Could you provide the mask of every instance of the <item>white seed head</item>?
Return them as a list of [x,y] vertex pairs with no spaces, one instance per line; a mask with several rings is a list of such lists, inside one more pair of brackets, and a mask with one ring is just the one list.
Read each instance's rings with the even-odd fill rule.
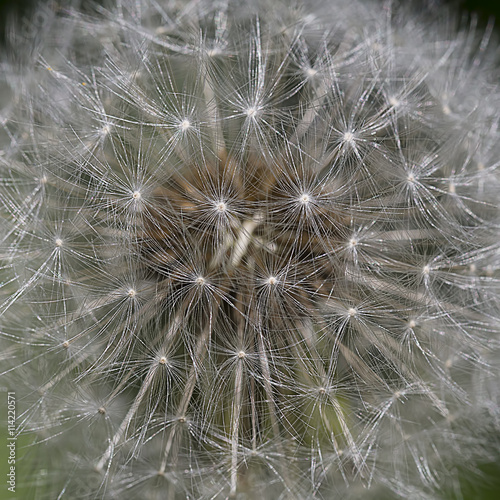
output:
[[305,205],[309,204],[309,203],[311,200],[310,196],[306,193],[305,193],[300,196],[299,200],[301,204]]
[[227,210],[227,206],[225,202],[221,201],[219,202],[217,202],[215,206],[216,206],[216,210],[221,213],[225,212]]
[[180,128],[183,132],[184,131],[188,130],[191,126],[191,124],[189,120],[188,119],[184,119],[180,124]]
[[393,97],[389,97],[388,101],[390,105],[394,107],[398,107],[400,105],[400,101],[397,98]]
[[350,144],[354,142],[355,140],[355,136],[353,132],[349,131],[347,132],[345,132],[343,136],[343,141]]
[[101,135],[103,136],[107,136],[111,131],[111,125],[107,124],[108,125],[103,126],[101,130]]
[[[32,468],[40,500],[56,498],[258,498],[368,498],[444,498],[449,491],[464,497],[457,471],[479,469],[478,463],[500,462],[495,436],[500,433],[500,201],[500,59],[496,37],[460,22],[442,2],[359,0],[110,0],[101,8],[79,10],[76,0],[69,9],[41,0],[37,16],[7,30],[12,33],[0,59],[0,193],[2,248],[0,255],[0,340],[2,387],[16,392],[20,426],[33,444]],[[19,492],[29,489],[29,477],[18,474]]]
[[256,116],[257,112],[258,111],[256,107],[250,107],[246,109],[245,113],[249,118],[253,118]]
[[316,76],[318,72],[317,70],[311,67],[310,67],[305,70],[305,73],[308,78],[312,78]]

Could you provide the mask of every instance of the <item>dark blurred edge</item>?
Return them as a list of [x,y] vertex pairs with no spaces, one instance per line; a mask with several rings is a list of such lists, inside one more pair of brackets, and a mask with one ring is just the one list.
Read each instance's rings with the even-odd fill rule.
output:
[[[464,12],[476,12],[479,16],[480,22],[485,25],[490,17],[494,17],[500,20],[500,4],[500,0],[441,0],[447,4],[456,5],[458,9]],[[22,18],[22,16],[30,12],[36,4],[48,3],[48,0],[0,0],[0,45],[5,42],[6,28],[6,21],[9,17],[9,14],[15,13],[17,17]],[[66,0],[59,0],[59,2],[63,7]],[[422,0],[416,0],[417,3]],[[497,24],[500,27],[500,21]]]
[[30,12],[31,8],[32,10],[37,3],[43,3],[43,0],[41,2],[37,2],[37,0],[0,0],[0,44],[4,44],[5,40],[6,32],[6,24],[9,19],[11,15],[15,15],[20,18],[24,15]]

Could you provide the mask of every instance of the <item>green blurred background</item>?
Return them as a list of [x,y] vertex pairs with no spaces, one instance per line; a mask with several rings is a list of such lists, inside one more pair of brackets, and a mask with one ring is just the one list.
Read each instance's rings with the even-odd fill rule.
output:
[[[480,467],[484,477],[480,479],[464,472],[462,476],[462,486],[463,500],[500,500],[500,463],[495,464],[484,464]],[[3,451],[0,454],[0,500],[37,500],[30,497],[29,493],[18,487],[15,495],[7,491],[6,475],[7,471],[5,440],[6,402],[6,394],[0,391],[0,397],[5,400],[0,401],[0,446]],[[450,0],[443,2],[455,6],[460,12],[476,12],[479,16],[480,24],[484,26],[491,17],[497,18],[497,30],[500,34],[500,0]],[[29,11],[37,0],[0,0],[0,51],[5,35],[5,22],[11,14],[21,16]],[[17,457],[19,461],[17,465],[17,471],[18,485],[24,475],[30,475],[29,460],[22,461],[23,455],[30,455],[29,448],[24,448],[29,442],[29,438],[25,437],[18,442]],[[450,492],[442,500],[457,499],[456,493]],[[64,6],[66,0],[60,0],[59,3]]]

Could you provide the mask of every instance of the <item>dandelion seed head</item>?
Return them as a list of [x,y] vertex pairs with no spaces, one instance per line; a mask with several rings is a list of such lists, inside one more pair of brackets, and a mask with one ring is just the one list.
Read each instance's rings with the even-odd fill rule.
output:
[[187,119],[183,119],[185,120],[182,120],[179,126],[182,131],[186,131],[191,128],[191,122]]
[[220,201],[215,204],[217,212],[223,213],[227,210],[227,206],[225,202],[221,201]]
[[111,125],[107,124],[101,128],[101,134],[102,136],[106,136],[109,135],[112,129]]
[[255,118],[258,112],[258,110],[256,107],[252,106],[245,110],[245,114],[250,118]]
[[392,97],[389,97],[388,101],[391,106],[398,108],[401,104],[400,100],[395,97],[391,96]]
[[306,69],[305,70],[305,75],[309,78],[314,78],[318,73],[318,71],[316,69],[309,67]]
[[0,208],[2,219],[0,350],[4,353],[3,386],[18,390],[22,426],[43,458],[35,468],[41,499],[68,498],[314,498],[379,498],[441,498],[446,490],[462,495],[456,470],[499,458],[493,435],[500,427],[498,353],[500,344],[499,203],[498,53],[494,34],[450,19],[450,11],[434,2],[390,2],[389,11],[375,1],[335,0],[331,3],[276,0],[221,1],[113,0],[100,7],[39,8],[45,20],[33,42],[12,26],[10,55],[0,57]]
[[305,193],[301,195],[299,199],[300,203],[304,205],[308,205],[310,203],[311,199],[310,195],[306,193]]
[[353,132],[349,131],[348,131],[343,134],[343,141],[349,144],[353,144],[355,141],[355,135]]

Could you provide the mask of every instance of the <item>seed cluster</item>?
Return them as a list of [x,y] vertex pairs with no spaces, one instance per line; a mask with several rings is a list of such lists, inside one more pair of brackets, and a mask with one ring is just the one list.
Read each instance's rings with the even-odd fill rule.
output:
[[43,463],[34,462],[34,485],[23,486],[36,498],[252,499],[359,498],[370,494],[392,498],[436,498],[448,488],[459,491],[457,468],[498,457],[495,440],[499,430],[498,365],[500,323],[499,154],[497,65],[488,30],[482,38],[471,28],[452,27],[445,11],[428,4],[420,18],[406,5],[337,0],[334,4],[252,1],[121,1],[95,12],[55,11],[36,43],[16,40],[25,60],[2,62],[0,94],[0,211],[2,219],[0,325],[3,378],[19,388],[20,426],[44,457]]

